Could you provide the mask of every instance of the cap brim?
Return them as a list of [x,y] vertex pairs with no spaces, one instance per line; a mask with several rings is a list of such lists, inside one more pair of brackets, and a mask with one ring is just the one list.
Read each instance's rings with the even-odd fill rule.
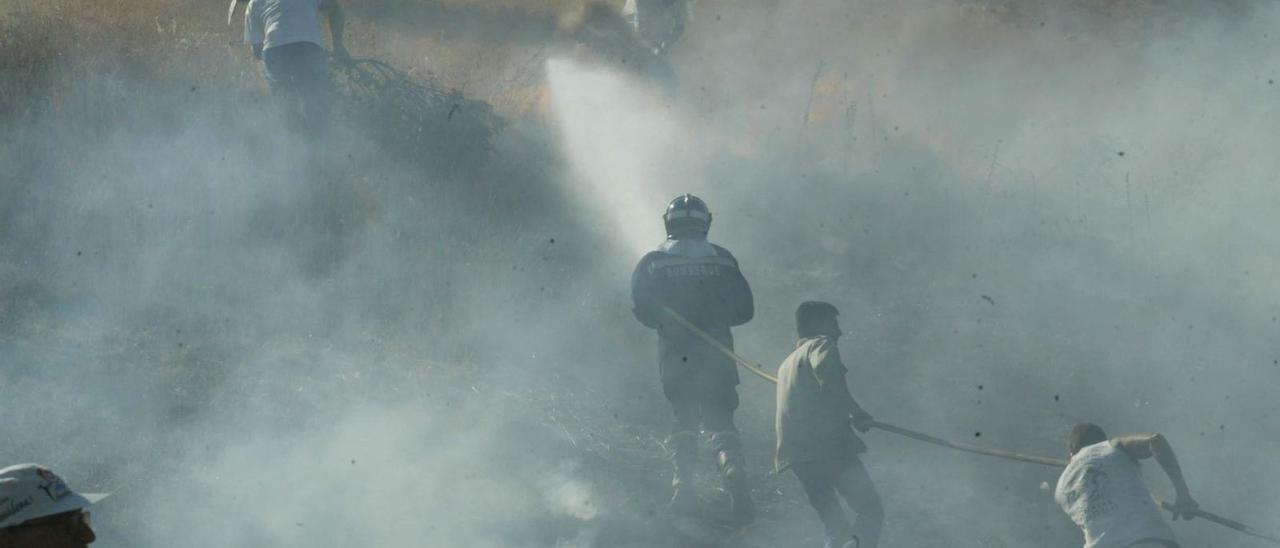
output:
[[0,529],[19,525],[28,521],[63,513],[84,509],[106,498],[109,494],[96,493],[92,494],[73,493],[68,494],[52,505],[43,505],[25,512],[21,512],[12,516],[3,523],[0,523]]
[[94,503],[101,500],[107,496],[106,494],[91,494],[69,493],[54,504],[40,509],[40,515],[27,518],[32,519],[83,509],[88,507]]
[[106,498],[110,496],[110,493],[82,493],[79,495],[87,500],[89,504],[95,504]]

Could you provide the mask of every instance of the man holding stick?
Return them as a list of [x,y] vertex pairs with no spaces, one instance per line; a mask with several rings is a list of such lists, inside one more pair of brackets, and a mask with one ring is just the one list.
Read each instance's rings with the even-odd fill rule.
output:
[[[845,378],[847,370],[840,358],[837,342],[841,334],[836,307],[826,302],[809,301],[801,304],[796,311],[796,329],[800,339],[795,350],[782,363],[777,374],[777,448],[775,466],[778,472],[790,469],[798,478],[824,525],[828,548],[877,548],[883,521],[883,511],[879,494],[858,455],[866,451],[866,446],[852,430],[850,424],[865,434],[875,423],[874,419],[856,403],[849,391]],[[836,494],[858,515],[852,528]]]
[[1173,532],[1163,518],[1142,478],[1140,460],[1154,457],[1173,483],[1177,497],[1172,507],[1174,519],[1191,519],[1197,514],[1198,505],[1192,498],[1172,448],[1162,435],[1130,435],[1110,439],[1098,425],[1084,423],[1076,426],[1071,433],[1069,446],[1071,460],[1057,482],[1055,500],[1085,534],[1085,548],[1130,548],[1143,547],[1178,548]]

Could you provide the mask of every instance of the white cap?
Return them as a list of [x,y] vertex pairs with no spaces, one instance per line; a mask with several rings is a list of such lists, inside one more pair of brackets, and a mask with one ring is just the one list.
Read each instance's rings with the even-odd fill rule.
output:
[[86,508],[108,496],[107,494],[81,494],[70,490],[61,478],[46,468],[36,464],[22,464],[0,469],[0,529],[12,527],[30,520]]

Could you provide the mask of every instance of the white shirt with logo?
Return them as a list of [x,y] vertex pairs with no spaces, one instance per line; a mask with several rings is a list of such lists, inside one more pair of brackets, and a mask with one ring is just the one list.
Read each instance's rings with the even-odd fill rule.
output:
[[263,50],[283,45],[300,42],[309,42],[324,46],[324,39],[321,27],[319,8],[322,0],[250,0],[245,16],[245,41],[249,44],[263,44]]
[[1085,535],[1085,548],[1123,548],[1143,539],[1158,539],[1174,543],[1174,535],[1155,503],[1142,477],[1140,463],[1109,440],[1086,447],[1076,453],[1059,479],[1055,492],[1055,500]]

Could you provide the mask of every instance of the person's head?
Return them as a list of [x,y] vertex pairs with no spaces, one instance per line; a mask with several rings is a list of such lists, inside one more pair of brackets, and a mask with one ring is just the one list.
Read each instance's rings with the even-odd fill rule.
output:
[[108,495],[103,494],[81,494],[71,490],[60,477],[44,467],[34,464],[23,464],[0,469],[0,548],[83,548],[97,539],[90,525],[88,507]]
[[692,238],[706,238],[712,220],[712,216],[704,201],[690,194],[685,194],[672,200],[663,216],[664,224],[669,238],[679,239]]
[[841,333],[837,318],[839,313],[836,307],[830,303],[818,301],[805,301],[796,310],[796,330],[799,337],[804,338],[819,336],[839,337]]
[[1089,446],[1109,440],[1102,428],[1095,424],[1089,423],[1080,423],[1075,426],[1070,434],[1069,445],[1069,454],[1074,455],[1082,449]]

